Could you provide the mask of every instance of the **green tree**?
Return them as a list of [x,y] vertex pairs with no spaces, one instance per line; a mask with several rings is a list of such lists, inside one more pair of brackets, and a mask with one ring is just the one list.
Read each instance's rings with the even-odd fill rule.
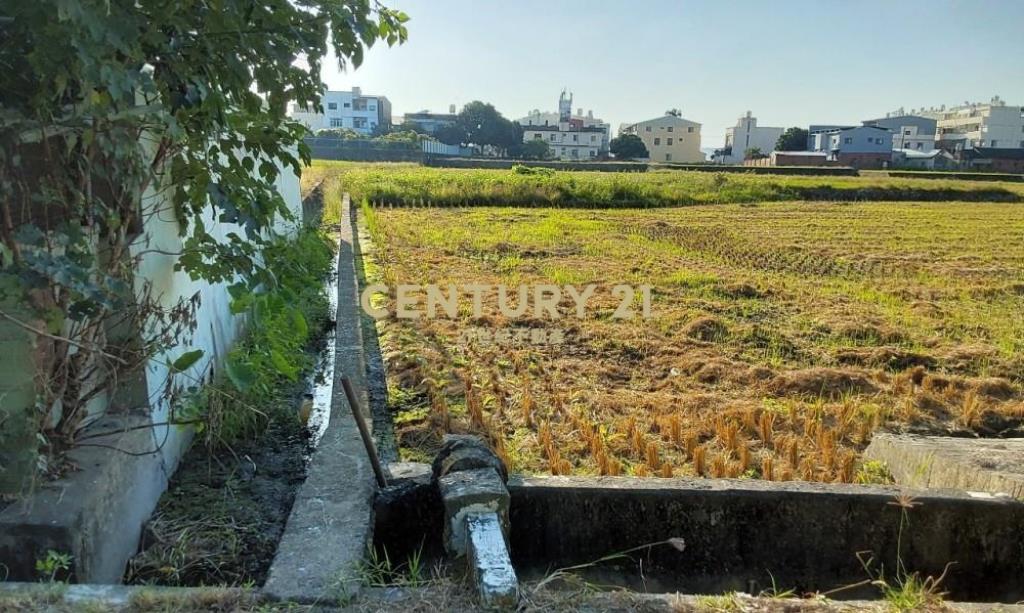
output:
[[[462,142],[468,144],[496,146],[502,152],[521,144],[522,130],[518,123],[507,119],[490,104],[479,101],[472,101],[464,106],[462,110],[458,113],[454,127],[463,138]],[[446,132],[446,136],[454,136],[454,130],[450,135]],[[446,142],[439,134],[439,139]]]
[[616,158],[625,160],[649,157],[649,152],[640,137],[634,134],[625,134],[617,137],[611,140],[609,145],[610,151]]
[[333,138],[345,140],[355,140],[364,138],[363,135],[350,128],[327,128],[318,130],[313,134],[317,137],[326,138]]
[[808,130],[797,127],[792,127],[785,130],[783,134],[779,137],[775,145],[775,150],[780,151],[803,151],[807,149],[807,145],[809,134]]
[[546,159],[550,156],[550,148],[547,142],[542,139],[532,139],[522,145],[520,152],[521,157],[525,159],[541,160]]
[[[57,414],[57,426],[45,428],[51,450],[70,446],[85,417],[84,405],[170,347],[179,346],[194,327],[194,301],[167,306],[136,281],[142,254],[150,248],[145,223],[159,213],[176,215],[184,249],[166,255],[176,258],[176,267],[198,281],[230,283],[235,300],[278,288],[277,276],[263,264],[262,249],[273,241],[275,223],[290,214],[275,186],[282,167],[298,172],[309,159],[305,127],[286,116],[291,105],[321,109],[321,67],[330,50],[342,67],[360,65],[365,48],[380,40],[391,46],[406,40],[405,15],[368,0],[224,0],[214,3],[155,0],[38,0],[4,3],[0,33],[0,220],[0,304],[24,304],[34,313],[32,321],[47,321],[45,332],[0,308],[0,315],[34,332],[46,347],[46,360],[36,368],[43,385],[37,414]],[[172,211],[148,209],[141,195],[156,190],[173,195]],[[187,370],[202,354],[192,351],[170,364],[172,373]],[[225,233],[210,228],[211,210]]]
[[763,153],[759,147],[753,147],[751,148],[747,148],[744,152],[744,160],[754,160],[769,157]]
[[469,141],[466,132],[456,125],[446,125],[438,128],[435,132],[434,136],[441,142],[450,145],[462,145]]

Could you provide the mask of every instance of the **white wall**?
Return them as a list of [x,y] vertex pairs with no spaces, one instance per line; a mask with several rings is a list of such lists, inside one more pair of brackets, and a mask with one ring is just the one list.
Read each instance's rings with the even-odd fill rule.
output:
[[[154,424],[165,422],[170,418],[170,408],[162,397],[168,377],[167,364],[186,351],[201,349],[205,354],[192,368],[176,377],[175,383],[186,387],[206,382],[215,365],[219,365],[242,329],[242,318],[231,314],[226,283],[211,284],[200,280],[192,280],[185,272],[173,270],[177,259],[176,253],[182,248],[179,226],[173,213],[170,190],[161,190],[151,187],[143,196],[143,210],[159,211],[147,219],[143,230],[149,241],[137,241],[133,254],[142,253],[136,285],[137,291],[141,290],[144,280],[152,284],[152,294],[162,306],[170,308],[181,300],[199,293],[201,302],[196,312],[196,328],[190,339],[184,339],[181,345],[150,361],[144,372],[144,387]],[[153,429],[154,443],[161,447],[165,471],[169,475],[173,472],[191,436],[190,432],[179,427],[160,426]],[[301,221],[301,201],[299,179],[289,167],[283,167],[276,184],[289,209]],[[238,226],[217,222],[211,209],[203,219],[208,231],[217,238],[222,238]],[[290,231],[290,223],[280,220],[274,228],[279,232]]]

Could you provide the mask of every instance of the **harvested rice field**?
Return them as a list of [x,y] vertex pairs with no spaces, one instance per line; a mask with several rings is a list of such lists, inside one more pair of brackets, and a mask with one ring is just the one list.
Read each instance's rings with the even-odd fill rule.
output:
[[[874,432],[879,430],[979,436],[1020,435],[1024,406],[1024,212],[1021,204],[965,202],[777,202],[709,205],[651,209],[362,207],[363,236],[372,240],[363,259],[368,281],[392,288],[375,296],[372,304],[389,314],[377,322],[388,376],[389,399],[402,453],[407,459],[429,460],[446,431],[484,435],[515,471],[546,474],[738,477],[778,480],[884,482],[886,471],[858,459]],[[396,286],[437,286],[430,301],[423,287],[403,290],[409,310],[423,312],[415,319],[397,317]],[[558,289],[557,309],[536,308],[536,286]],[[621,284],[635,288],[634,296],[616,294]],[[497,287],[508,287],[504,314]],[[633,317],[616,317],[617,309],[629,307]],[[589,298],[579,310],[575,299],[589,291]]]

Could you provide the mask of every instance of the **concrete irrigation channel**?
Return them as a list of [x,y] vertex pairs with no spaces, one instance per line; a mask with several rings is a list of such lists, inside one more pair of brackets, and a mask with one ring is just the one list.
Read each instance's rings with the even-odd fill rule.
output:
[[[699,610],[699,598],[666,594],[760,593],[768,589],[824,594],[858,608],[875,605],[851,599],[877,598],[879,591],[871,582],[881,571],[890,579],[898,568],[940,578],[947,602],[1004,603],[1001,610],[1024,610],[1012,604],[1024,599],[1024,504],[1020,499],[1024,441],[930,440],[881,435],[869,456],[887,461],[898,481],[893,487],[748,480],[602,477],[547,477],[511,475],[487,446],[471,437],[449,437],[433,464],[394,462],[393,441],[380,443],[388,486],[379,488],[341,382],[344,377],[352,383],[359,408],[380,437],[388,422],[384,380],[373,329],[361,313],[357,209],[345,195],[340,243],[334,378],[329,416],[294,504],[265,585],[254,596],[259,601],[338,606],[366,601],[382,609],[399,609],[418,598],[416,587],[386,592],[367,588],[361,569],[368,551],[376,546],[397,561],[415,553],[465,570],[477,593],[474,606],[513,610],[522,596],[522,586],[542,582],[557,588],[561,568],[592,584],[631,590],[628,607],[614,596],[593,595],[592,609]],[[74,586],[62,598],[97,603],[127,602],[136,588]],[[39,591],[39,586],[6,583],[0,593]],[[161,592],[193,598],[188,588],[161,588]],[[986,606],[957,605],[974,611]]]

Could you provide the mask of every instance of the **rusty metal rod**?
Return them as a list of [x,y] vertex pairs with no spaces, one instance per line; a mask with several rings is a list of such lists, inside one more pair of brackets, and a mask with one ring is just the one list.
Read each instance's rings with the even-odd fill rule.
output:
[[360,405],[348,377],[342,377],[342,384],[361,437],[369,457],[375,476],[378,486],[383,489],[387,486],[387,481],[383,471],[373,442],[362,413]]

